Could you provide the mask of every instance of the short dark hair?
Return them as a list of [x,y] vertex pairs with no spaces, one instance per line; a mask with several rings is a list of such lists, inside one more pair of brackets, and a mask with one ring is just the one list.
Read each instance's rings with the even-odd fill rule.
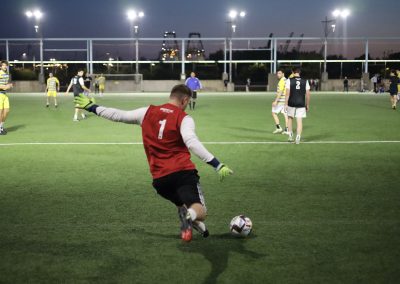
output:
[[283,69],[279,68],[281,69],[277,69],[277,73],[280,72],[285,73]]
[[394,74],[396,74],[397,73],[395,69],[391,69],[391,71],[390,72]]
[[190,88],[183,84],[178,84],[173,87],[170,94],[170,98],[174,98],[183,99],[183,97],[187,96],[190,97],[192,96],[192,92]]
[[7,60],[3,60],[0,62],[1,66],[2,64],[6,64],[8,67],[9,63]]
[[293,73],[299,73],[300,75],[301,71],[301,68],[299,67],[294,67],[293,69]]

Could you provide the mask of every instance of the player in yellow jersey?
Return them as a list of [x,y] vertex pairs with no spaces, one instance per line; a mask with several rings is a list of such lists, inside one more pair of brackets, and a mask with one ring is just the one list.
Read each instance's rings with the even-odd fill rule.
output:
[[54,105],[56,109],[57,107],[57,92],[59,92],[60,83],[59,82],[58,78],[54,77],[53,74],[54,73],[49,73],[49,77],[47,80],[47,85],[46,89],[47,97],[47,102],[46,106],[48,109],[49,105],[49,98],[52,97],[54,98]]
[[8,62],[3,60],[0,64],[0,135],[6,135],[7,133],[6,129],[4,127],[5,122],[7,117],[9,113],[10,106],[9,104],[9,100],[5,92],[14,86],[10,82],[10,76],[8,70]]
[[[400,81],[399,82],[398,87],[397,102],[399,102],[400,100]],[[400,80],[400,78],[400,70],[396,70],[397,75]]]
[[[286,79],[282,70],[278,70],[277,75],[278,80],[279,78],[279,82],[277,88],[277,93],[275,98],[272,104],[272,116],[274,120],[276,125],[276,130],[272,133],[274,134],[278,134],[280,133],[285,134],[289,134],[287,126],[288,122],[288,117],[286,112],[285,111],[285,87]],[[282,113],[284,117],[285,121],[285,130],[283,130],[280,124],[278,114]]]
[[100,77],[97,78],[97,80],[99,87],[99,92],[100,96],[102,96],[104,92],[105,88],[105,82],[106,80],[104,76],[103,75],[102,73],[100,76]]

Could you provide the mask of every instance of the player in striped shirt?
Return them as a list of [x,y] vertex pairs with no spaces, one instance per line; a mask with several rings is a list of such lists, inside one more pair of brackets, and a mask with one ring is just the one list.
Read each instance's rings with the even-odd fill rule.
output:
[[53,74],[54,73],[49,73],[49,77],[47,80],[47,85],[46,89],[47,95],[47,101],[46,106],[48,109],[50,101],[49,98],[52,97],[54,98],[54,105],[56,109],[57,107],[57,93],[59,90],[60,84],[58,78],[54,77]]
[[[288,134],[288,130],[287,126],[288,122],[288,118],[286,113],[285,110],[285,85],[286,79],[282,70],[278,70],[277,75],[278,80],[279,78],[279,82],[277,88],[277,92],[276,97],[272,104],[272,116],[275,122],[276,126],[276,128],[273,134],[277,134],[281,133],[284,134]],[[282,127],[281,127],[278,115],[278,114],[282,113],[284,117],[285,121],[285,130],[283,131]]]

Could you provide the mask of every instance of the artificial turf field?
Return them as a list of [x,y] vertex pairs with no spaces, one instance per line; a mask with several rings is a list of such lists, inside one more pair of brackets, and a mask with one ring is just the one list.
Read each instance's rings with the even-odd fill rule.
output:
[[[303,144],[287,144],[285,135],[273,135],[274,126],[270,112],[273,94],[250,94],[244,95],[200,94],[196,111],[187,111],[194,117],[198,136],[209,150],[234,170],[234,174],[221,183],[212,168],[195,157],[209,213],[207,224],[211,234],[206,240],[195,233],[192,243],[184,244],[179,239],[179,223],[175,207],[157,196],[151,185],[151,178],[141,140],[141,127],[110,122],[91,115],[84,121],[72,122],[73,109],[70,96],[59,95],[60,108],[45,109],[43,95],[10,94],[11,111],[7,124],[9,134],[0,138],[0,283],[394,283],[398,283],[400,276],[400,110],[390,110],[389,95],[349,94],[321,94],[312,94],[311,109],[304,123]],[[108,94],[97,103],[125,109],[166,102],[167,94],[118,95]],[[244,213],[252,219],[254,228],[251,236],[245,239],[232,238],[227,227],[231,218]],[[238,143],[234,142],[274,142],[270,143]]]

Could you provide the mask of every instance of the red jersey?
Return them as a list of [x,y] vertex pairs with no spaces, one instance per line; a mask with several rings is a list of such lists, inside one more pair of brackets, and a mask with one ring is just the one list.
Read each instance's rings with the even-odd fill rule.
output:
[[142,124],[142,134],[144,146],[150,168],[151,173],[154,179],[162,177],[172,173],[184,170],[192,170],[196,167],[190,159],[190,153],[183,141],[180,131],[182,121],[187,114],[176,106],[168,103],[163,105],[157,106],[150,105],[144,117]]

